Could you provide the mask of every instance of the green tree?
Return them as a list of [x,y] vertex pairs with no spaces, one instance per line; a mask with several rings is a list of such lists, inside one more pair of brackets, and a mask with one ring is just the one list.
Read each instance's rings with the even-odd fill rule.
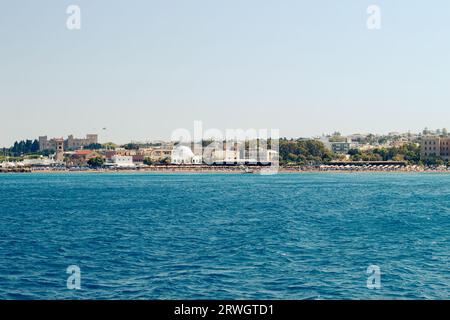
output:
[[145,165],[149,165],[149,166],[154,164],[154,162],[150,157],[146,157],[143,162]]
[[323,163],[331,160],[335,157],[332,152],[326,148],[322,142],[315,140],[309,140],[297,139],[297,140],[282,138],[279,142],[280,164],[298,164],[319,163]]
[[97,168],[101,167],[104,163],[104,159],[101,157],[95,157],[88,160],[88,164],[90,167]]
[[166,157],[162,159],[158,162],[163,165],[167,165],[170,164],[170,158]]
[[31,152],[34,152],[32,153],[39,151],[40,148],[38,140],[34,140],[31,147]]
[[39,151],[39,144],[37,140],[31,141],[33,140],[23,140],[21,141],[16,141],[13,146],[9,149],[10,154],[15,155],[13,156],[18,156],[35,153],[35,152]]
[[104,143],[102,146],[103,149],[111,150],[115,150],[118,146],[115,144],[111,142],[106,142],[108,143]]
[[138,150],[139,148],[139,144],[133,143],[129,143],[123,146],[123,147],[128,150]]
[[91,144],[87,146],[84,147],[84,149],[91,150],[98,150],[102,149],[102,145],[98,143],[95,143]]

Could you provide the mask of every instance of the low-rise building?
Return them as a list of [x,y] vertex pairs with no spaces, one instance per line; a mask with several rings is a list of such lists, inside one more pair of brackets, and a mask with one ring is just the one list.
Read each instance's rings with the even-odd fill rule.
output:
[[421,157],[440,157],[443,159],[448,161],[450,157],[449,149],[450,145],[450,138],[448,137],[426,136],[422,138],[421,149]]
[[34,167],[48,167],[56,165],[56,163],[54,159],[46,158],[42,157],[44,158],[32,159],[25,159],[24,158],[23,163],[25,166]]
[[440,143],[440,154],[443,159],[448,161],[449,159],[449,152],[450,142],[450,138],[441,138]]
[[153,161],[159,161],[165,159],[170,159],[172,154],[172,149],[160,148],[156,148],[158,149],[153,149],[150,154],[150,159]]
[[136,166],[133,161],[133,156],[128,156],[114,155],[111,159],[111,163],[114,167],[121,168],[135,168]]
[[68,161],[68,165],[75,166],[83,166],[87,165],[88,161],[91,159],[95,158],[102,157],[102,155],[95,151],[89,150],[77,150],[77,151],[67,154],[70,154],[70,160]]
[[143,164],[144,160],[144,155],[142,154],[137,154],[132,156],[133,163],[138,164]]
[[330,142],[332,152],[338,154],[348,154],[351,148],[351,144],[348,142]]
[[269,165],[273,163],[277,163],[279,160],[279,153],[274,150],[262,148],[254,148],[246,149],[244,145],[239,145],[224,150],[219,147],[215,149],[210,150],[206,154],[205,161],[207,164],[224,165]]
[[328,136],[323,136],[318,139],[318,140],[323,143],[325,147],[334,153],[339,154],[348,154],[352,146],[349,139],[348,139],[344,137],[340,137],[342,141],[330,141],[330,137]]

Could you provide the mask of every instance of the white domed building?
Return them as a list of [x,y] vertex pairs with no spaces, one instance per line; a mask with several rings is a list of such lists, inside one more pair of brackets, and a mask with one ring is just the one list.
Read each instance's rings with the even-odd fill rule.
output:
[[183,164],[200,164],[203,162],[202,161],[201,157],[195,155],[189,147],[185,146],[177,146],[172,150],[171,159],[171,163],[180,165]]

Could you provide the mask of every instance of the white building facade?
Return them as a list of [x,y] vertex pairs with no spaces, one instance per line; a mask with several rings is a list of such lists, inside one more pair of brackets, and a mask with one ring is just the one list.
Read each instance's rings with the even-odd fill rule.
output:
[[112,164],[114,167],[123,168],[135,168],[135,164],[133,162],[133,157],[131,156],[127,156],[115,155],[111,157]]

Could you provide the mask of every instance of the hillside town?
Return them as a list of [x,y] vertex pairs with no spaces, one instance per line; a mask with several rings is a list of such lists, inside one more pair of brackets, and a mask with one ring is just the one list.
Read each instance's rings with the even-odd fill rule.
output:
[[338,132],[311,138],[283,138],[278,141],[277,150],[272,150],[257,141],[252,148],[246,142],[221,143],[206,153],[204,147],[211,145],[211,141],[203,141],[199,148],[192,144],[163,141],[154,141],[142,143],[134,142],[123,145],[117,145],[111,142],[100,143],[97,134],[88,134],[83,138],[77,138],[70,134],[67,138],[41,136],[36,139],[16,142],[9,148],[3,148],[0,157],[0,168],[1,172],[58,171],[115,170],[144,170],[165,171],[193,170],[241,171],[251,167],[255,169],[277,163],[284,171],[333,170],[405,170],[409,171],[448,170],[450,138],[446,129],[434,130],[425,129],[420,133],[404,133],[392,132],[385,135],[365,134],[342,135]]

